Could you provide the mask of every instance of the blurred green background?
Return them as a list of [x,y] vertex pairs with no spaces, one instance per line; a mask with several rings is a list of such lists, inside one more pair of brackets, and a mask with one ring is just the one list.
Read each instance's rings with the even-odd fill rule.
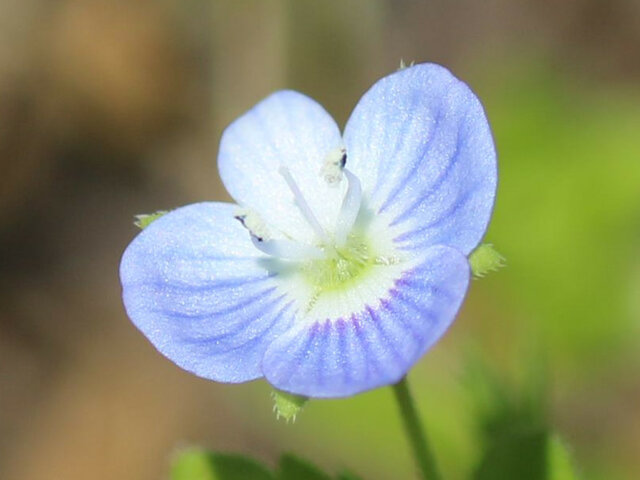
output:
[[215,161],[220,132],[233,119],[276,88],[295,88],[319,100],[342,125],[362,93],[376,80],[397,68],[401,59],[442,63],[473,87],[486,107],[499,151],[500,182],[494,218],[487,237],[507,259],[508,267],[474,283],[462,312],[447,336],[412,371],[410,379],[446,479],[464,479],[478,473],[487,445],[509,431],[536,432],[550,424],[569,445],[583,479],[640,479],[640,2],[633,0],[424,0],[133,1],[114,0],[2,0],[0,8],[0,478],[8,479],[166,479],[171,454],[187,444],[248,453],[272,465],[283,450],[295,452],[334,472],[347,466],[369,479],[414,479],[414,469],[389,388],[338,401],[312,401],[294,425],[274,420],[268,386],[262,382],[233,386],[215,384],[186,374],[158,354],[128,321],[120,304],[117,270],[121,253],[136,232],[131,216],[201,200],[228,198],[218,179]]

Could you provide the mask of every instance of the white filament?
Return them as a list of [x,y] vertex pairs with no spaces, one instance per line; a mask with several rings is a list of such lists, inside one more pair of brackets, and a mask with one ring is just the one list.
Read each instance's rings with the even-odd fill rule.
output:
[[286,239],[260,240],[257,236],[251,235],[252,242],[256,248],[266,254],[277,258],[295,261],[304,261],[312,259],[317,259],[324,258],[325,254],[321,249],[308,245],[302,244]]
[[362,188],[359,179],[351,172],[343,167],[343,173],[346,177],[348,182],[348,188],[342,203],[336,226],[335,238],[336,246],[341,247],[345,245],[348,235],[351,231],[356,220],[360,209],[362,197]]

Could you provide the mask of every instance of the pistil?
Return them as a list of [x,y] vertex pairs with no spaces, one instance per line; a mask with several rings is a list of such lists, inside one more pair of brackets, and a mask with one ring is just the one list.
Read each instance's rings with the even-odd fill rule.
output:
[[300,211],[307,222],[311,227],[324,244],[329,244],[329,238],[308,204],[301,191],[290,172],[289,167],[281,166],[278,171],[282,175],[293,194],[296,203]]

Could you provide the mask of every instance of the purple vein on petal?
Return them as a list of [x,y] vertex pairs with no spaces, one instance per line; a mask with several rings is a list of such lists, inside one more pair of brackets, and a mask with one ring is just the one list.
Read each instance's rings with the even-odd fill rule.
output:
[[[427,224],[418,228],[401,234],[392,240],[396,243],[404,243],[416,236],[421,235],[441,225],[443,222],[455,219],[456,213],[467,204],[472,199],[476,189],[469,190],[458,201],[453,203],[435,219]],[[402,250],[413,250],[417,248],[421,248],[422,244],[414,244],[410,245],[401,245],[398,247]]]
[[[393,147],[389,151],[394,153],[390,153],[390,158],[394,158],[400,153],[402,144],[403,141],[407,132],[413,124],[412,122],[402,122],[398,134],[393,136],[394,140]],[[376,180],[376,184],[372,191],[377,192],[381,187],[381,183],[384,183],[388,181],[388,177],[385,175],[379,175]],[[379,209],[379,213],[384,210],[385,206],[384,205]],[[394,195],[392,191],[393,196],[399,192],[396,192]],[[401,188],[397,186],[398,190]],[[402,184],[405,182],[401,182],[401,186]],[[384,202],[386,204],[388,200]]]
[[398,350],[397,345],[394,345],[394,342],[389,338],[388,333],[383,327],[383,320],[374,309],[367,305],[366,309],[368,313],[372,320],[372,327],[373,331],[377,333],[382,342],[387,345],[388,351],[398,364],[404,364],[405,362]]
[[217,290],[229,288],[242,287],[246,285],[256,284],[267,281],[278,274],[270,272],[267,274],[256,275],[255,277],[246,277],[226,279],[219,279],[213,282],[209,282],[205,284],[192,284],[185,282],[176,282],[169,284],[164,281],[154,281],[152,282],[143,280],[136,282],[132,282],[127,285],[128,287],[145,286],[149,286],[158,289],[171,289],[177,291],[184,290],[190,292],[201,292],[213,290]]
[[390,224],[390,226],[396,226],[415,216],[414,210],[422,204],[432,198],[438,192],[440,188],[447,179],[457,164],[455,160],[459,150],[459,143],[456,141],[456,146],[446,166],[440,173],[435,180],[433,184],[429,185],[428,192],[416,195],[416,200],[410,205],[404,209],[402,213],[397,216]]
[[[252,304],[261,299],[264,299],[276,290],[276,287],[271,287],[256,294],[255,295],[246,297],[239,303],[225,307],[221,309],[212,311],[188,313],[188,312],[173,311],[160,308],[151,310],[153,313],[164,314],[180,318],[189,319],[193,319],[213,317],[231,314]],[[283,298],[283,295],[277,299]]]
[[245,348],[254,344],[259,341],[263,340],[265,336],[274,328],[279,324],[281,319],[287,312],[293,303],[292,301],[284,306],[275,314],[273,319],[269,326],[246,341],[233,347],[225,352],[226,353],[232,352],[242,348]]
[[335,321],[334,327],[336,331],[338,342],[337,348],[341,358],[339,359],[342,369],[344,383],[349,383],[351,376],[351,371],[349,359],[349,355],[347,353],[348,348],[347,343],[347,334],[348,336],[347,326],[344,318],[340,318]]
[[193,263],[222,262],[231,262],[235,263],[238,262],[255,261],[261,258],[255,255],[235,256],[223,255],[225,254],[208,256],[203,257],[201,251],[190,251],[186,248],[180,251],[179,256],[181,261],[188,261]]
[[[379,208],[378,213],[382,213],[388,209],[410,180],[414,176],[417,169],[422,165],[430,151],[434,148],[435,145],[433,141],[428,141],[419,152],[415,154],[416,159],[411,166],[404,174],[402,180],[396,182],[394,187],[387,197],[382,206]],[[432,133],[431,139],[437,132],[443,115],[440,109],[437,116],[434,120],[434,124],[431,131]],[[384,179],[388,182],[388,177]]]
[[439,295],[453,302],[454,298],[450,292],[436,285],[425,285],[408,279],[401,282],[400,284],[400,280],[395,284],[404,286],[398,289],[398,296],[404,301],[415,306],[415,308],[419,309],[421,308],[412,297],[405,294],[406,290],[415,291],[418,295],[423,295],[428,292],[433,295]]
[[[293,366],[302,364],[310,345],[312,344],[319,331],[320,327],[319,323],[315,322],[311,327],[308,335],[306,340],[303,345],[298,351],[294,359],[290,362],[291,366],[288,370],[287,374],[281,379],[284,380],[280,383],[286,384],[290,383],[291,378],[296,372],[295,367]],[[288,344],[291,345],[292,341]]]
[[[248,329],[248,325],[244,325],[245,329],[239,329],[241,330],[234,329],[227,331],[223,331],[219,333],[208,336],[202,338],[189,340],[193,344],[210,342],[211,341],[219,342],[226,341],[243,334]],[[261,316],[263,317],[272,312],[272,310],[280,304],[285,295],[273,299],[268,303],[261,305]],[[276,319],[273,319],[271,323],[262,329],[258,335],[259,336],[272,328],[276,323]],[[290,302],[283,307],[275,316],[279,315],[291,306],[292,302]],[[229,327],[234,326],[231,323]],[[249,325],[253,323],[252,321]]]
[[317,385],[326,385],[326,379],[325,374],[327,366],[326,361],[327,361],[328,345],[330,342],[331,321],[327,319],[323,322],[318,322],[320,332],[318,341],[314,347],[314,350],[318,353],[318,358],[316,371],[317,375]]
[[[198,324],[191,326],[176,327],[175,335],[179,338],[181,338],[183,342],[193,344],[200,344],[214,342],[218,344],[224,342],[229,342],[238,337],[246,333],[245,325],[243,320],[237,320],[233,323],[228,323],[216,322],[216,317],[203,317]],[[262,306],[261,312],[263,317],[271,313],[276,306],[282,301],[282,298],[275,298],[268,303]],[[202,324],[204,321],[209,327],[208,331],[200,332],[197,330]]]
[[378,377],[385,376],[386,372],[385,366],[372,347],[380,344],[380,342],[376,339],[374,322],[369,313],[369,311],[366,311],[369,317],[369,321],[359,316],[356,316],[357,322],[354,322],[354,325],[368,360],[368,364],[373,368],[368,370],[369,374],[366,378],[370,378],[372,374]]
[[[389,293],[392,300],[386,299],[381,300],[381,305],[382,309],[386,310],[395,321],[400,323],[404,329],[418,344],[422,343],[424,339],[424,335],[417,333],[417,331],[412,324],[408,322],[403,314],[394,315],[394,310],[397,310],[398,304],[400,302],[404,303],[402,296],[397,289],[391,289]],[[413,308],[411,309],[420,315],[424,313],[417,309]]]
[[358,315],[353,314],[350,320],[353,327],[355,338],[361,347],[364,353],[366,368],[366,375],[365,377],[367,380],[378,373],[382,371],[380,363],[376,356],[372,353],[370,340],[365,335],[362,320]]

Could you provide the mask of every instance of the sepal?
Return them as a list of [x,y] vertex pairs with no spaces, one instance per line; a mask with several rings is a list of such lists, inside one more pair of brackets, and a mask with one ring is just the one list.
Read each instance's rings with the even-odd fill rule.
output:
[[284,418],[287,422],[291,421],[295,422],[297,414],[302,411],[302,410],[308,401],[309,397],[294,394],[274,389],[271,395],[274,401],[273,409],[276,414],[277,419]]
[[485,243],[477,247],[469,256],[469,262],[471,267],[472,273],[475,278],[481,278],[490,272],[495,271],[505,266],[506,260],[493,246],[492,244]]
[[135,219],[133,224],[142,230],[148,226],[154,221],[166,214],[170,212],[166,210],[159,210],[154,213],[150,214],[139,214],[134,216]]

